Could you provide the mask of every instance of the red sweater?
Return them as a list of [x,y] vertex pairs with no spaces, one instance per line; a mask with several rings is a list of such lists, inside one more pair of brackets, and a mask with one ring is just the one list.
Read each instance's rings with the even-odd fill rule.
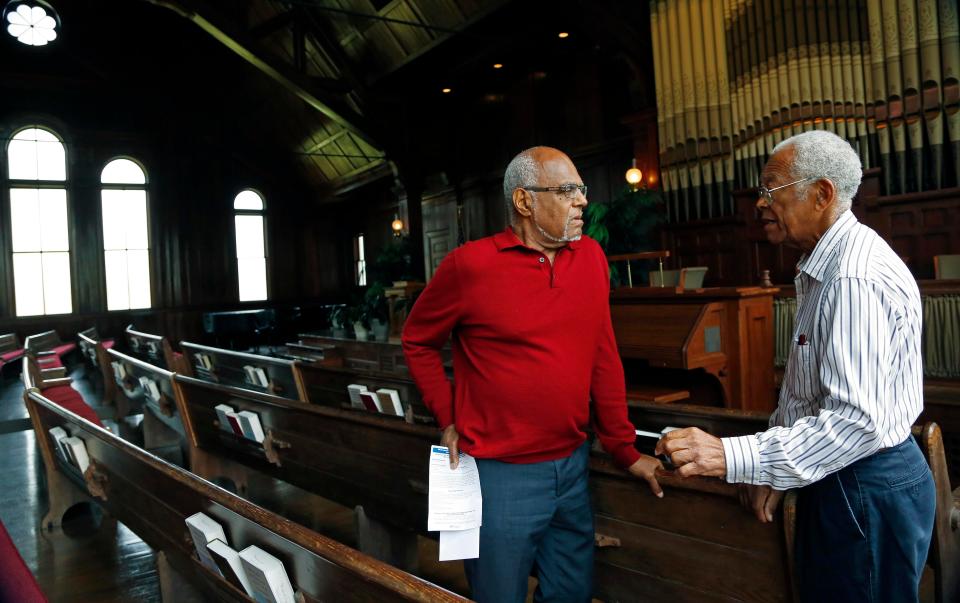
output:
[[[504,232],[460,246],[444,259],[407,318],[402,339],[409,370],[442,429],[455,422],[461,449],[474,456],[524,464],[568,457],[585,439],[590,417],[590,400],[594,406],[594,432],[619,466],[626,468],[637,460],[634,429],[627,417],[624,375],[610,320],[608,265],[599,244],[586,237],[557,251],[553,266],[541,252],[525,247],[509,227]],[[445,376],[439,351],[452,335],[455,386]]]

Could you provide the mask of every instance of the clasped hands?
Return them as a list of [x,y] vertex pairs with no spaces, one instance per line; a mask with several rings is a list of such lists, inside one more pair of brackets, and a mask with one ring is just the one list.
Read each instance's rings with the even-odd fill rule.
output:
[[[684,478],[697,475],[723,477],[727,474],[726,461],[722,440],[695,427],[669,431],[657,443],[654,453],[667,455],[676,467],[676,474]],[[738,493],[741,504],[756,515],[759,521],[765,523],[774,521],[774,514],[784,493],[765,485],[738,484]]]

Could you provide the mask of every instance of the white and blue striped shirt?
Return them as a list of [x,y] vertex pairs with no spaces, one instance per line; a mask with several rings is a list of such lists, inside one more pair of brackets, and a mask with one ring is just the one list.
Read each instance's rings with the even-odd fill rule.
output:
[[922,306],[916,281],[899,257],[875,231],[861,224],[848,210],[828,229],[811,253],[800,260],[796,279],[797,307],[796,328],[778,403],[767,431],[750,436],[723,438],[728,482],[763,484],[782,490],[808,485],[883,448],[903,443],[922,409],[922,369],[921,352]]

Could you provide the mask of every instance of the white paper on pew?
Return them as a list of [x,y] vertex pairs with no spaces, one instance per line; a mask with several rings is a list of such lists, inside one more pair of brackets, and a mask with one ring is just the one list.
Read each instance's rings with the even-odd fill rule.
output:
[[446,561],[479,558],[480,527],[471,529],[451,531],[441,531],[439,534],[439,561]]
[[428,518],[428,531],[468,530],[480,527],[482,519],[482,499],[479,477],[475,459],[471,456],[461,452],[458,469],[450,469],[449,452],[445,446],[432,445],[431,449],[429,469]]

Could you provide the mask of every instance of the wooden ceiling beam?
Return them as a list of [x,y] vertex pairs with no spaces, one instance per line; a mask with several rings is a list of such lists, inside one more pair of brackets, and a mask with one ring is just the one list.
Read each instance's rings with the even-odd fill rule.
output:
[[335,123],[348,130],[368,144],[379,149],[380,145],[370,133],[371,127],[363,117],[346,109],[333,110],[330,102],[304,77],[254,51],[252,44],[246,36],[222,22],[215,24],[212,15],[216,13],[201,0],[144,0],[150,3],[171,10],[192,22],[228,48]]

